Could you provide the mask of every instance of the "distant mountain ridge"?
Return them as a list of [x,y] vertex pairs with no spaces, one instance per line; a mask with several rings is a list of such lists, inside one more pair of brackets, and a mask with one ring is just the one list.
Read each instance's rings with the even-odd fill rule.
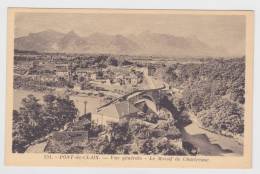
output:
[[62,33],[52,30],[46,30],[36,33],[31,33],[23,37],[15,38],[14,45],[15,49],[27,51],[48,52],[77,53],[89,53],[96,54],[100,53],[105,54],[114,54],[143,55],[155,55],[179,57],[202,57],[209,56],[213,57],[218,56],[222,56],[225,54],[225,50],[223,49],[212,48],[208,45],[204,43],[194,36],[190,37],[183,37],[175,36],[170,34],[166,34],[154,33],[147,31],[134,35],[133,34],[125,36],[117,34],[118,35],[112,35],[100,33],[93,33],[86,37],[82,37],[77,34],[73,30],[67,33]]

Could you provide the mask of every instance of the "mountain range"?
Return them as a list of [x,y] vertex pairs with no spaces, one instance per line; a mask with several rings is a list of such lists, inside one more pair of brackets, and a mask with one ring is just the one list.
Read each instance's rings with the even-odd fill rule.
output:
[[147,55],[162,56],[185,57],[209,57],[224,56],[227,52],[222,48],[213,48],[199,40],[196,36],[184,37],[175,36],[170,34],[153,33],[148,31],[145,31],[138,34],[120,35],[121,34],[114,35],[99,33],[93,33],[85,37],[83,37],[74,32],[73,30],[67,33],[63,33],[52,30],[46,30],[35,33],[30,33],[26,36],[15,38],[14,45],[16,50],[44,52],[80,53],[87,53],[96,54],[100,53],[107,54],[118,54],[122,55],[126,54],[131,55]]

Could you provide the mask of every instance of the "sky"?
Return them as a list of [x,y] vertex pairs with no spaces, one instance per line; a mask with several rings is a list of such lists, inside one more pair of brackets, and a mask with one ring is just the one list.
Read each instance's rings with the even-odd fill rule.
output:
[[162,33],[185,37],[190,36],[194,36],[203,42],[213,47],[223,47],[238,55],[245,55],[245,17],[237,15],[205,15],[171,14],[103,14],[87,14],[65,13],[28,13],[25,12],[21,13],[17,13],[15,19],[15,37],[27,36],[30,33],[34,33],[50,29],[65,33],[66,33],[72,30],[81,36],[87,36],[96,32],[108,34],[123,34],[121,35],[137,34],[145,31],[149,31],[155,33]]

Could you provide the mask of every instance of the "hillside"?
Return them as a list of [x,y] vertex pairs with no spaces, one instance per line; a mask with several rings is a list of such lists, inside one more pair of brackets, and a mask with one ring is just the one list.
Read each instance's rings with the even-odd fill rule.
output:
[[181,98],[175,98],[175,105],[192,113],[193,113],[201,125],[203,127],[210,131],[233,137],[243,135],[244,131],[244,115],[245,93],[245,61],[244,57],[239,59],[221,60],[214,60],[199,64],[177,64],[167,67],[163,73],[162,71],[162,78],[173,87],[181,90]]

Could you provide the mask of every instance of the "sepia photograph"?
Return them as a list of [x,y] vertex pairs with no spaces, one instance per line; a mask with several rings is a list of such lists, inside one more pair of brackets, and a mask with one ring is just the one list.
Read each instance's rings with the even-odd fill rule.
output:
[[[72,154],[71,158],[78,158],[95,161],[110,160],[114,163],[116,158],[122,158],[121,162],[139,163],[139,157],[147,163],[153,158],[157,164],[168,162],[167,166],[174,167],[190,161],[186,166],[192,166],[194,161],[207,161],[211,167],[215,159],[224,162],[218,165],[225,167],[235,167],[250,166],[251,150],[251,137],[252,63],[252,11],[200,11],[156,10],[62,9],[39,9],[13,8],[9,10],[8,47],[8,82],[7,132],[6,155],[10,162],[20,159],[21,163],[28,165],[26,156],[39,165],[37,158],[50,164],[64,156]],[[169,160],[183,159],[177,164],[170,164]],[[234,162],[226,163],[234,158]],[[82,165],[88,166],[88,162]],[[206,162],[201,165],[207,166]]]

